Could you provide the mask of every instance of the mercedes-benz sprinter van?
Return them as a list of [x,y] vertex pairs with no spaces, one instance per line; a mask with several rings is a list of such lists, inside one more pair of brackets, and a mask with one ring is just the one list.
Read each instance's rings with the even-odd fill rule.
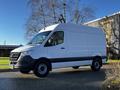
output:
[[40,32],[36,35],[33,38],[27,45],[20,47],[11,51],[10,59],[11,63],[12,64],[19,68],[20,72],[24,73],[28,73],[32,70],[36,76],[40,77],[44,77],[48,75],[49,71],[53,70],[52,69],[69,67],[73,67],[74,69],[78,69],[80,65],[81,66],[90,65],[92,70],[95,71],[99,71],[102,66],[102,64],[106,62],[106,40],[105,35],[102,29],[98,28],[95,28],[87,26],[74,24],[68,23],[64,23],[62,24],[57,24],[49,26],[44,29],[40,30]]

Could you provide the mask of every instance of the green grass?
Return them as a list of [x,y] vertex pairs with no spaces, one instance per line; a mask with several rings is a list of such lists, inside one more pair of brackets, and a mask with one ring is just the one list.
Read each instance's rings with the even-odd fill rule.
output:
[[5,65],[0,65],[0,69],[11,69],[12,67],[13,66]]
[[[9,62],[9,57],[0,57],[0,69],[10,69],[11,67],[10,65],[9,67],[10,60]],[[115,63],[120,62],[120,60],[108,60],[107,63]]]
[[11,67],[10,65],[9,67],[10,60],[9,62],[9,57],[0,57],[0,69],[10,69]]
[[0,64],[9,64],[9,58],[7,57],[0,57]]
[[106,62],[111,63],[116,63],[120,62],[120,60],[109,60]]

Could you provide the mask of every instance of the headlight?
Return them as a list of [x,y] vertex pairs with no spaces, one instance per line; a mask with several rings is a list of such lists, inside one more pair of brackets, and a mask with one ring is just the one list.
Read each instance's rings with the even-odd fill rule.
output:
[[21,53],[21,56],[30,55],[32,51],[33,50],[28,50],[30,51],[25,51]]
[[17,60],[19,57],[21,53],[19,52],[11,52],[10,55],[10,60],[13,61],[17,61]]

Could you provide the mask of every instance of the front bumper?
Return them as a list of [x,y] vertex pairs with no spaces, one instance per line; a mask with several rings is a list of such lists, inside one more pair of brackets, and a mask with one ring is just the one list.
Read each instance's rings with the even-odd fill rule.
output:
[[19,60],[17,64],[18,66],[18,68],[28,68],[33,69],[34,63],[35,60],[31,57],[29,56],[23,56],[23,58],[22,56],[20,60]]
[[16,61],[12,60],[14,61],[11,60],[10,64],[16,68],[23,68],[27,69],[25,68],[33,69],[34,63],[35,60],[31,57],[29,56],[24,56],[22,57],[18,57],[20,58]]

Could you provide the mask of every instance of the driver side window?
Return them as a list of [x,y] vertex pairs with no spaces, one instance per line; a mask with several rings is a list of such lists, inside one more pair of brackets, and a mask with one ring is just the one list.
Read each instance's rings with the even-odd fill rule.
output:
[[51,37],[50,37],[45,45],[45,47],[51,46],[55,46],[63,43],[64,41],[64,32],[62,31],[57,31],[53,33]]

